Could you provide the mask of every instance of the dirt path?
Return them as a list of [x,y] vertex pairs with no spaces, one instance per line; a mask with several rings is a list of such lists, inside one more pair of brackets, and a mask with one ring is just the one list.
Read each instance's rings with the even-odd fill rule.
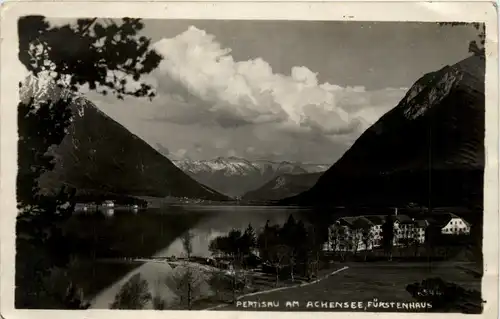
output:
[[[287,290],[302,287],[313,285],[320,282],[321,281],[326,279],[331,276],[341,272],[349,268],[349,267],[345,266],[311,282],[288,286],[276,288],[265,290],[255,292],[242,295],[236,298],[237,301],[247,297],[264,294]],[[229,304],[222,304],[204,309],[205,310],[213,310],[218,309],[229,306]]]

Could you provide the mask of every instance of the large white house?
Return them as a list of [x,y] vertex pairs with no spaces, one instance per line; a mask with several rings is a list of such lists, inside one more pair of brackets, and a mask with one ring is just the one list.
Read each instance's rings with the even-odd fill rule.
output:
[[441,229],[441,233],[447,235],[465,235],[470,234],[470,224],[466,221],[458,216],[454,214],[450,213],[449,216],[449,220],[446,221],[448,222],[443,223],[444,225]]

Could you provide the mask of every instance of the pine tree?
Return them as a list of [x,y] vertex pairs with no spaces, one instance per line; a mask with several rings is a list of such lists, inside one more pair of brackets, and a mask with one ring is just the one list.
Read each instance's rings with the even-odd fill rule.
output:
[[254,230],[251,224],[249,224],[245,230],[241,238],[241,250],[242,254],[247,255],[251,253],[253,248],[255,248],[257,243],[256,235]]
[[394,236],[394,221],[391,215],[387,215],[384,223],[382,226],[382,242],[384,250],[390,261],[391,259],[392,261],[392,252]]
[[[486,29],[486,25],[483,23],[472,23],[475,29],[479,31],[477,38],[470,41],[469,43],[468,52],[476,56],[480,56],[485,57],[485,51]],[[471,24],[466,22],[442,22],[438,24],[440,25],[461,26]]]

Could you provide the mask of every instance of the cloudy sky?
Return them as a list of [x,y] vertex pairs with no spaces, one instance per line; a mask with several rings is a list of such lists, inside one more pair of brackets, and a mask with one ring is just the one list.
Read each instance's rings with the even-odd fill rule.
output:
[[158,95],[154,100],[127,98],[123,101],[90,93],[89,98],[102,110],[155,147],[161,147],[171,158],[210,159],[220,156],[235,156],[254,159],[286,160],[319,163],[333,163],[346,151],[365,129],[398,103],[410,86],[422,75],[458,61],[467,56],[468,42],[478,34],[473,27],[442,27],[432,23],[386,23],[281,21],[234,21],[146,20],[143,33],[154,40],[154,47],[164,58],[159,67],[146,80],[155,85]]

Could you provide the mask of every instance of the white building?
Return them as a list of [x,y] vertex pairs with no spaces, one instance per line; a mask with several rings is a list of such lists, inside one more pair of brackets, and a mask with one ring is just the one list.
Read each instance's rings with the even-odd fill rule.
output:
[[355,217],[343,217],[337,220],[336,223],[329,227],[329,239],[324,245],[323,250],[328,251],[359,251],[371,249],[375,246],[375,239],[378,234],[376,225],[370,220],[364,216],[357,216]]
[[[329,239],[324,244],[323,251],[358,251],[376,248],[382,246],[383,237],[383,233],[382,229],[387,217],[383,215],[369,215],[365,216],[342,217],[329,227]],[[421,243],[425,242],[425,235],[426,229],[429,225],[429,222],[425,220],[416,220],[406,215],[392,215],[394,228],[393,246],[406,245],[416,242]]]
[[372,216],[365,216],[365,218],[369,220],[372,224],[371,227],[372,239],[372,243],[373,247],[379,247],[382,243],[382,226],[385,222],[385,216],[374,215]]
[[449,215],[448,213],[449,219],[449,220],[443,224],[445,225],[441,227],[441,233],[447,235],[461,235],[470,234],[470,224],[462,218],[454,214],[450,213]]
[[[324,243],[323,251],[359,251],[376,248],[382,245],[383,237],[383,233],[382,229],[387,217],[383,215],[369,215],[367,216],[355,216],[339,218],[334,224],[329,227],[329,234],[328,241]],[[392,216],[394,227],[394,233],[393,246],[410,245],[417,243],[422,244],[425,242],[427,228],[431,226],[445,235],[466,235],[470,234],[471,225],[464,219],[452,213],[437,214],[425,219],[415,219],[405,215],[399,215],[396,210],[396,214]]]
[[415,223],[415,238],[417,239],[419,243],[424,243],[425,241],[425,235],[427,227],[430,225],[428,221],[426,220],[416,220]]

